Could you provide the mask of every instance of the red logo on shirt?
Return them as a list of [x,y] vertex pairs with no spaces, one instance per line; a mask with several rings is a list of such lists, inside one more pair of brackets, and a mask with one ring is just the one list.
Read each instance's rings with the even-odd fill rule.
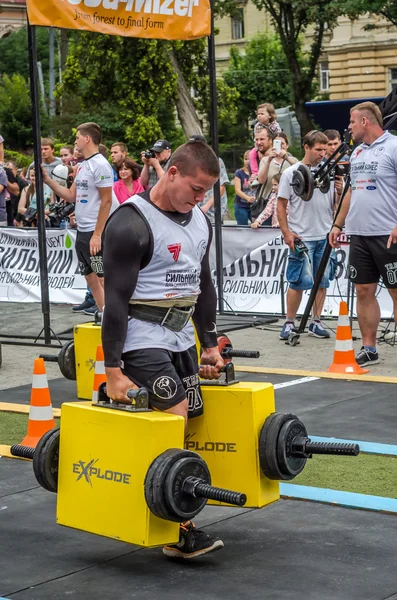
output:
[[176,243],[178,244],[172,244],[167,246],[167,247],[169,251],[172,255],[175,262],[177,262],[181,251],[181,243]]

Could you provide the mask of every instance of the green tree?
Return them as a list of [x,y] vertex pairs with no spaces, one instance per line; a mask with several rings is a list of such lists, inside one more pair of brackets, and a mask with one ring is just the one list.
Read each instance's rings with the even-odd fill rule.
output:
[[[81,109],[86,112],[96,112],[98,121],[109,135],[100,116],[111,107],[116,121],[124,124],[124,139],[135,149],[145,147],[157,137],[164,135],[167,131],[180,138],[177,129],[171,127],[171,117],[175,121],[176,109],[180,110],[178,103],[182,79],[187,98],[190,88],[196,88],[199,98],[186,109],[192,111],[198,108],[204,115],[208,108],[208,73],[206,58],[205,39],[186,42],[179,41],[173,42],[135,38],[124,38],[91,33],[80,32],[69,44],[70,51],[62,84],[58,89],[59,96],[66,93],[78,96]],[[232,117],[237,93],[221,83],[219,99],[220,118],[227,114]],[[188,126],[181,120],[186,137],[197,130],[201,123],[196,115]],[[175,68],[175,63],[178,68],[178,77]]]
[[[297,118],[300,124],[303,134],[307,133],[313,127],[304,103],[312,98],[317,80],[317,66],[322,50],[325,32],[331,32],[337,24],[337,19],[343,12],[344,0],[252,0],[259,9],[265,10],[269,13],[277,31],[281,44],[289,65],[291,81],[293,102]],[[306,54],[302,55],[302,39],[310,34],[311,43],[310,48]]]
[[292,100],[291,80],[288,62],[281,46],[280,40],[277,35],[265,34],[259,34],[250,40],[245,46],[245,54],[240,53],[236,47],[232,47],[230,55],[230,65],[223,75],[224,81],[231,87],[236,89],[241,97],[237,104],[238,116],[238,121],[246,121],[254,116],[257,105],[264,102],[272,102],[276,108],[291,104]]
[[[8,74],[10,77],[14,74],[20,74],[27,80],[29,77],[29,63],[27,33],[26,27],[20,29],[8,36],[0,39],[0,75]],[[47,86],[48,81],[49,63],[49,37],[47,28],[37,27],[36,30],[37,60],[41,63],[44,80]]]
[[[0,80],[0,130],[2,135],[5,139],[6,148],[13,150],[23,150],[33,144],[31,103],[30,98],[29,87],[23,75],[15,74],[10,77],[4,74]],[[42,114],[41,117],[44,131],[47,125],[46,116]]]
[[[345,11],[347,15],[354,19],[365,13],[370,13],[371,15],[383,17],[393,25],[397,27],[397,3],[393,0],[346,0]],[[365,30],[378,29],[384,28],[384,26],[377,23],[372,24],[366,24],[364,27]]]

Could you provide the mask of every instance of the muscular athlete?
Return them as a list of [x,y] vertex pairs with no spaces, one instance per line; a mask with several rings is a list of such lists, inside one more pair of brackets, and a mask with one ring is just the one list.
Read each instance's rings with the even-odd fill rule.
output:
[[[128,389],[142,386],[148,388],[150,405],[156,409],[188,418],[202,414],[203,409],[198,375],[207,379],[218,378],[223,361],[218,351],[216,331],[216,295],[211,277],[208,257],[212,231],[209,221],[197,206],[219,177],[219,162],[211,148],[202,142],[193,141],[183,145],[172,156],[168,170],[153,188],[128,200],[116,210],[107,223],[104,236],[104,259],[106,304],[102,327],[102,334],[107,380],[107,393],[112,400],[125,400]],[[223,541],[211,537],[188,522],[181,525],[180,542],[173,546],[165,546],[163,551],[167,556],[192,558],[223,547]],[[200,372],[198,366],[193,327],[190,319],[192,315],[202,349]]]

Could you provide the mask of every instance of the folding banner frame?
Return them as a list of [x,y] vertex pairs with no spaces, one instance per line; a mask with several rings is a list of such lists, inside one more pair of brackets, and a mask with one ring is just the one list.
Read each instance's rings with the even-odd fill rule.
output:
[[[38,223],[38,242],[40,269],[41,306],[43,317],[43,327],[36,339],[43,333],[45,345],[51,345],[51,336],[56,336],[50,326],[50,309],[45,224],[45,209],[43,187],[43,179],[41,169],[41,138],[40,115],[40,102],[38,82],[36,36],[35,26],[30,24],[28,18],[28,43],[29,55],[30,87],[32,106],[32,124],[34,143],[34,164],[36,179],[36,188]],[[214,15],[213,4],[214,0],[210,0],[211,14],[211,27],[208,39],[208,64],[210,88],[210,132],[212,148],[217,156],[219,151],[218,140],[215,52],[214,29]],[[215,238],[218,300],[219,313],[223,313],[223,265],[222,242],[222,227],[220,186],[219,179],[214,186]]]

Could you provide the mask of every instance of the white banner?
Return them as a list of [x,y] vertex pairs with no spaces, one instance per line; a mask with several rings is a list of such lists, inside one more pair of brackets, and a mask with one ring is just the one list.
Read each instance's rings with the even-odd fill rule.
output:
[[[280,273],[285,274],[288,250],[278,229],[264,228],[254,231],[249,228],[231,227],[224,227],[222,231],[223,237],[224,271],[224,289],[225,310],[258,313],[282,314]],[[0,301],[23,302],[41,302],[38,236],[36,229],[0,228]],[[77,257],[75,252],[76,230],[46,229],[49,293],[51,302],[79,304],[83,299],[86,289],[86,280],[79,272]],[[340,300],[347,300],[347,272],[349,245],[346,239],[337,252],[338,263],[335,280],[331,283],[324,306],[324,315],[338,315]],[[379,286],[377,295],[381,310],[382,317],[390,317],[393,310],[392,301],[387,291],[383,286]],[[310,292],[306,291],[303,296],[300,312],[304,310]],[[214,242],[210,255],[211,265],[215,269]],[[285,279],[283,292],[285,297],[288,285]],[[212,270],[213,280],[216,285],[216,271]]]
[[[0,301],[23,302],[41,302],[39,251],[38,246],[38,234],[37,229],[19,228],[0,228]],[[77,257],[75,252],[76,230],[47,229],[46,233],[49,289],[50,302],[79,304],[84,297],[86,289],[86,280],[79,272]]]
[[[285,278],[289,250],[278,229],[267,229],[264,235],[272,238],[260,246],[244,254],[224,266],[223,297],[226,311],[278,314],[282,314],[282,293],[286,303],[286,292],[288,288],[288,284]],[[349,244],[346,238],[336,252],[337,260],[337,267],[335,277],[328,290],[323,312],[323,316],[337,316],[339,312],[339,304],[341,300],[347,300],[347,293],[348,283],[347,272],[349,253]],[[393,311],[393,306],[391,298],[384,286],[379,285],[377,294],[382,316],[386,318],[390,317]],[[230,246],[231,253],[241,248],[237,231],[227,233],[223,237],[223,247]],[[310,294],[309,290],[303,293],[303,298],[299,311],[302,315]],[[284,274],[284,290],[281,289],[281,273]],[[215,269],[211,272],[216,286],[216,273]],[[253,241],[257,232],[252,232]],[[355,301],[353,310],[356,315]]]

